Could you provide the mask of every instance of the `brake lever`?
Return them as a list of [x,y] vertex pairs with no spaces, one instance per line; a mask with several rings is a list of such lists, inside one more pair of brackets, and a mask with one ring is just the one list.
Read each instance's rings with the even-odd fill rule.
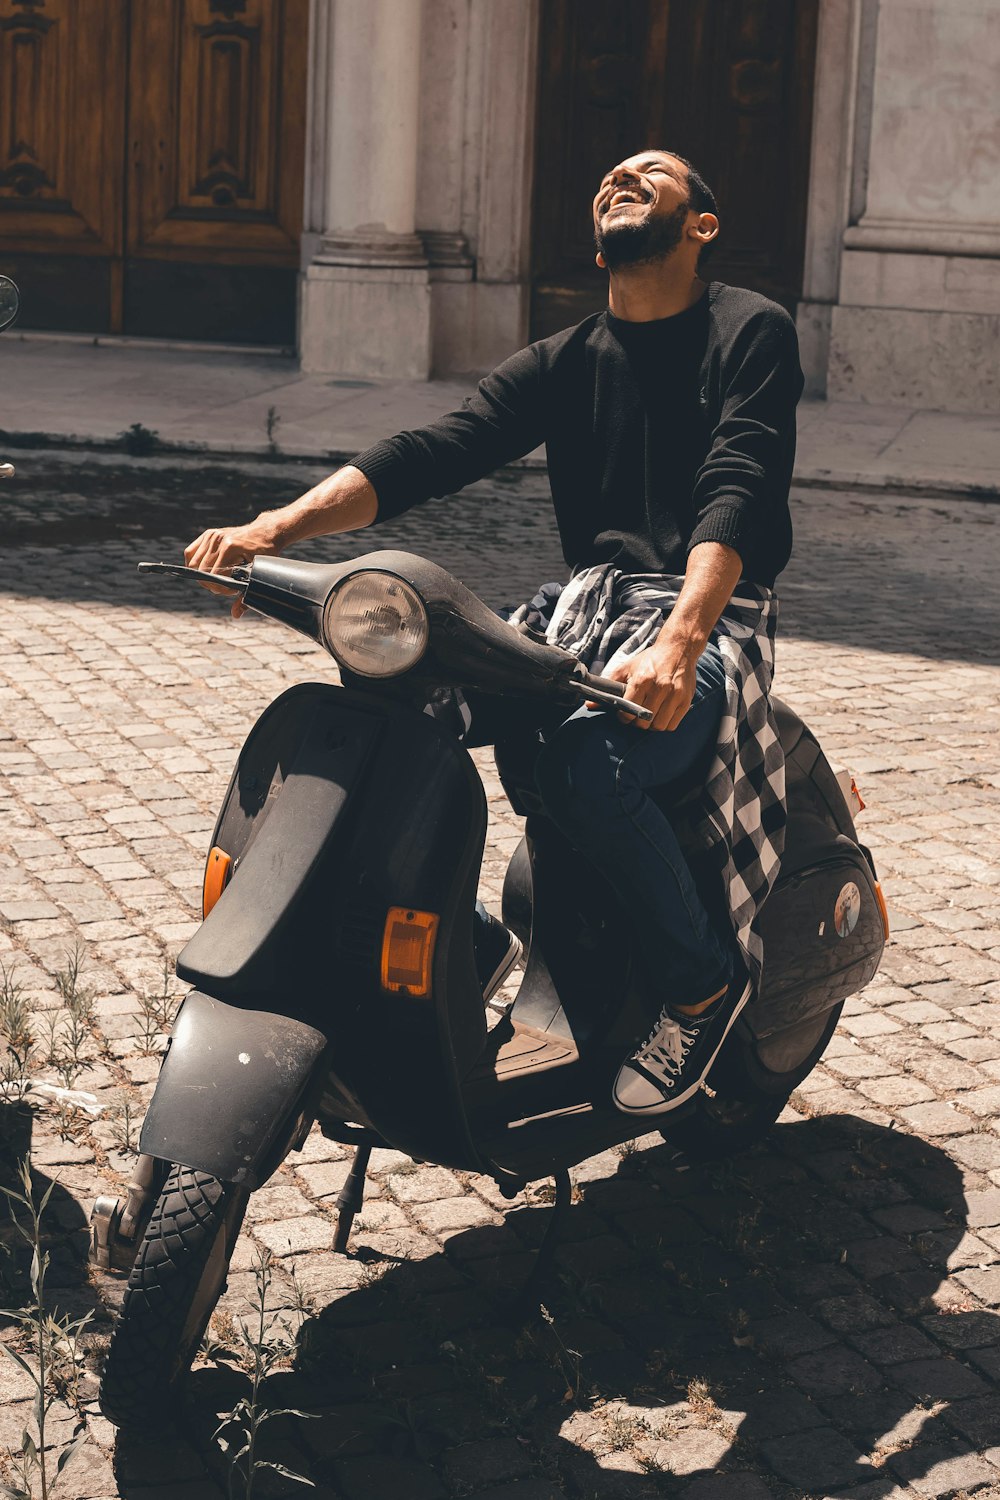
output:
[[651,720],[654,716],[653,711],[644,706],[626,699],[623,688],[620,693],[613,692],[610,687],[596,686],[595,680],[586,674],[570,678],[564,686],[577,693],[585,701],[592,701],[624,713],[630,714],[637,720]]

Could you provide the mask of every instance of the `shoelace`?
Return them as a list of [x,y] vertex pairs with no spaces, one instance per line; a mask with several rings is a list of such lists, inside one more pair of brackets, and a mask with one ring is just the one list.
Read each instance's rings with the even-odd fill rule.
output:
[[672,1087],[673,1078],[679,1074],[684,1059],[691,1045],[697,1039],[697,1031],[684,1027],[665,1010],[645,1042],[634,1054],[635,1060],[651,1071],[670,1076],[668,1083]]

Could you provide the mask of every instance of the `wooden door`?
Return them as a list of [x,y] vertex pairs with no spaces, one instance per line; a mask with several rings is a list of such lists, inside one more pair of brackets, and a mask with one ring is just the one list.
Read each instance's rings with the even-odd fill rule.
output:
[[275,343],[294,341],[295,305],[304,176],[305,86],[309,0],[133,0],[129,80],[128,202],[123,317],[127,330],[139,334]]
[[120,295],[123,236],[123,175],[126,99],[126,0],[0,0],[0,271],[15,278],[22,290],[22,326],[91,332],[109,328],[109,308]]
[[595,268],[590,205],[599,180],[613,163],[649,145],[665,146],[696,163],[719,199],[722,234],[711,264],[711,276],[759,290],[793,309],[801,292],[818,0],[617,0],[543,0],[533,235],[532,337],[540,337],[580,320],[606,303],[606,276]]
[[293,344],[304,172],[305,100],[308,0],[0,0],[0,118],[5,128],[0,154],[0,270],[17,278],[23,292],[22,326],[179,338]]

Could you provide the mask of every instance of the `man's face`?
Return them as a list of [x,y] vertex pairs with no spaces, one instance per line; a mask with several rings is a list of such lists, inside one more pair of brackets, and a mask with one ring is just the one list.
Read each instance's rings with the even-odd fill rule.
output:
[[676,158],[662,152],[648,151],[630,157],[611,170],[602,181],[593,204],[595,243],[605,265],[611,270],[664,258],[680,245],[689,214],[687,167]]

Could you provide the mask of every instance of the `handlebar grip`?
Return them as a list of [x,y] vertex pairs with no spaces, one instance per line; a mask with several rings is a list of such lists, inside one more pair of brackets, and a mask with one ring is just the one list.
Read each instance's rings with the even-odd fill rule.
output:
[[626,689],[625,685],[617,681],[599,675],[595,675],[588,672],[583,674],[583,680],[586,686],[614,696],[624,698]]
[[582,697],[607,707],[621,706],[621,711],[629,713],[637,720],[651,720],[654,716],[651,710],[626,698],[624,685],[616,681],[592,674],[581,669],[574,676],[568,685]]

